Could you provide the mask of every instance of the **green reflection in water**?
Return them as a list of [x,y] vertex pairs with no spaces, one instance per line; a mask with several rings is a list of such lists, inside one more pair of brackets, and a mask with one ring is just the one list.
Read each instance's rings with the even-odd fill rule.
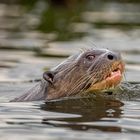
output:
[[49,3],[49,7],[45,11],[43,14],[41,21],[41,23],[38,28],[40,30],[43,32],[52,32],[57,34],[58,36],[57,40],[67,40],[71,38],[72,39],[74,38],[83,36],[83,33],[74,33],[70,31],[70,24],[73,22],[79,22],[81,21],[80,16],[80,14],[83,9],[83,3],[73,5],[69,6],[68,4],[64,5],[56,5],[52,3]]

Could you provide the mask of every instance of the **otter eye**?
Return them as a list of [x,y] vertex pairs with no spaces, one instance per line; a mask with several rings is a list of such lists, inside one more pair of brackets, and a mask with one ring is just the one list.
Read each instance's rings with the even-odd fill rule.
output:
[[86,59],[90,61],[92,61],[95,57],[95,55],[89,55],[85,57],[87,58]]

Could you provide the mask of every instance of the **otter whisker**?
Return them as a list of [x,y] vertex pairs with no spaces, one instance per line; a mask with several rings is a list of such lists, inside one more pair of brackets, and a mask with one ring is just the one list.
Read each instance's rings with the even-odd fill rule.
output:
[[88,40],[88,42],[86,44],[89,46],[93,48],[93,45],[96,49],[97,48],[96,44],[91,40]]
[[[102,71],[98,71],[98,73],[94,73],[89,75],[91,75],[90,78],[88,79],[88,81],[85,86],[84,86],[83,91],[85,90],[85,88],[90,84],[90,85],[94,85],[96,83],[104,79],[102,78],[100,73],[102,73]],[[98,74],[99,76],[97,77]],[[94,76],[94,79],[93,79]],[[99,74],[100,74],[100,75]]]
[[[82,83],[86,81],[89,79],[89,76],[85,77],[82,78],[84,79],[80,78],[81,80],[78,82],[76,82],[75,86],[69,91],[67,95],[70,96],[68,95],[74,94],[76,89],[80,89],[78,88],[85,83]],[[77,92],[81,91],[81,89],[78,91]]]
[[[83,80],[81,76],[80,81],[79,79],[77,83],[76,81],[75,87],[74,85],[74,89],[73,87],[69,92],[68,95],[72,95],[70,94],[72,93],[78,88],[86,82],[87,82],[86,85],[84,85],[82,89],[79,91],[84,91],[85,87],[91,82],[91,80],[92,79],[92,80],[92,84],[96,82],[97,80],[98,79],[93,79],[91,78],[93,78],[96,74],[96,73],[92,73],[94,74],[88,75],[87,78],[84,74],[83,78],[84,76]],[[89,81],[90,81],[90,82],[89,83]],[[93,83],[93,81],[94,81],[94,82]],[[83,84],[83,82],[84,82],[84,83]],[[81,83],[81,84],[80,85],[80,83]]]
[[[92,85],[93,85],[98,82],[103,80],[103,77],[100,76],[96,78],[96,81],[95,78],[94,74],[92,74],[91,77],[91,80],[90,78],[89,80],[85,86],[85,89],[87,85],[91,84]],[[109,69],[108,68],[107,66],[103,64],[103,68],[105,69]],[[96,73],[96,75],[97,77],[97,74],[102,73],[102,71],[98,71],[98,73]],[[111,71],[111,66],[110,69],[109,71]],[[92,79],[93,78],[94,76],[94,79]],[[101,75],[103,74],[99,74]],[[92,80],[92,84],[91,83]],[[105,86],[107,86],[106,84]],[[94,68],[94,70],[95,70],[95,69]],[[97,81],[97,79],[98,79],[98,80]],[[84,91],[84,88],[83,89]]]
[[126,72],[125,70],[123,76],[126,82],[127,82],[126,76]]

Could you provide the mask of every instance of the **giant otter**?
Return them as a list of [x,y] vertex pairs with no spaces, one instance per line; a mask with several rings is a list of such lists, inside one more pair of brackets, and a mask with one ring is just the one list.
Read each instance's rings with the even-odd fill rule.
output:
[[93,91],[99,91],[108,89],[116,87],[121,81],[124,69],[124,64],[119,53],[114,52],[106,49],[88,49],[88,50],[81,52],[71,56],[63,62],[56,67],[50,70],[51,71],[44,72],[42,80],[34,87],[25,94],[20,97],[14,99],[11,101],[27,101],[44,100],[46,101],[54,99],[58,99],[64,97],[74,96],[78,95],[82,95],[82,93],[85,93]]

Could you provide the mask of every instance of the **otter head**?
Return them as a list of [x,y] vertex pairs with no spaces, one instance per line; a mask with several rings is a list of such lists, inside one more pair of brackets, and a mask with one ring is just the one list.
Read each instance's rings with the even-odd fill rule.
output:
[[55,68],[50,71],[43,74],[43,79],[48,82],[47,94],[45,96],[45,100],[56,99],[62,97],[64,97],[78,94],[80,92],[95,91],[108,89],[114,87],[116,87],[120,82],[122,78],[122,74],[124,70],[124,65],[121,58],[120,54],[104,49],[90,49],[70,57]]

